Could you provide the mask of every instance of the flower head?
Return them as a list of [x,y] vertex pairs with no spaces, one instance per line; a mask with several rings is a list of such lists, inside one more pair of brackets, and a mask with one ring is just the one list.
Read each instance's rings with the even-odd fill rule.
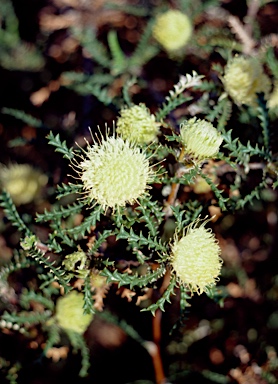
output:
[[125,108],[120,111],[120,116],[117,122],[117,132],[123,139],[132,141],[139,144],[149,143],[155,140],[157,136],[159,125],[155,120],[155,116],[151,114],[144,104],[139,104],[141,105],[136,105],[129,108]]
[[132,204],[140,197],[145,195],[149,187],[148,184],[152,179],[153,172],[149,163],[146,153],[133,143],[124,140],[120,137],[111,136],[106,138],[100,143],[95,143],[88,147],[82,162],[76,166],[80,169],[79,173],[85,191],[88,195],[89,199],[98,203],[105,209],[110,208],[114,209],[121,206],[125,206],[127,203]]
[[200,161],[216,156],[218,152],[223,139],[220,133],[215,129],[211,123],[204,120],[198,119],[198,120],[194,117],[185,122],[181,124],[180,134],[182,143],[185,147],[186,154],[190,155],[194,160]]
[[155,22],[153,29],[153,35],[156,40],[162,45],[165,50],[169,52],[173,52],[185,46],[189,40],[192,33],[192,25],[190,20],[188,16],[177,10],[171,9],[164,13],[157,16]]
[[41,188],[46,184],[48,179],[46,175],[35,169],[31,166],[27,164],[12,164],[8,166],[2,166],[0,169],[0,177],[1,187],[6,190],[11,196],[13,201],[16,205],[27,204],[33,201],[37,196],[38,198]]
[[92,314],[84,314],[83,306],[84,302],[84,295],[75,291],[71,291],[71,292],[64,296],[58,299],[56,305],[56,318],[58,323],[60,327],[66,330],[71,330],[81,334],[85,331],[92,320],[93,316]]
[[229,94],[236,104],[240,105],[245,104],[251,106],[257,106],[257,93],[264,92],[267,97],[270,90],[270,80],[263,72],[263,68],[259,61],[253,58],[248,58],[238,55],[228,61],[224,71],[223,82],[226,92]]
[[222,260],[219,258],[221,251],[217,241],[211,231],[211,230],[204,227],[207,221],[204,222],[197,228],[198,221],[188,226],[186,233],[181,239],[176,238],[172,247],[171,265],[181,283],[193,292],[200,294],[205,291],[209,287],[215,285],[221,270]]

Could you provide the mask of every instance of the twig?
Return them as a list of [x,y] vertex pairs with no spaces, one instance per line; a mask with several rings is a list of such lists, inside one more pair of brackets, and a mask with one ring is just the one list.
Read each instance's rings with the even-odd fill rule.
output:
[[250,34],[245,25],[243,25],[237,17],[230,15],[228,17],[228,22],[230,25],[232,30],[238,37],[241,41],[243,45],[243,53],[248,54],[252,54],[254,50],[256,43],[255,41]]

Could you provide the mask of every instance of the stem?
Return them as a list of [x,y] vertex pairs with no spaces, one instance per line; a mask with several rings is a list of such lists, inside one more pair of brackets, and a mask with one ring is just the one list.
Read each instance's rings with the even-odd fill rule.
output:
[[161,338],[161,325],[162,311],[159,309],[157,309],[155,315],[152,320],[152,324],[153,338],[154,342],[150,344],[148,350],[153,360],[153,364],[155,372],[156,384],[162,384],[166,382],[160,351],[160,347],[159,346]]
[[[170,216],[169,210],[169,206],[174,205],[180,185],[180,183],[173,183],[171,187],[171,191],[168,197],[166,204],[165,209],[164,209],[166,213],[166,217]],[[183,158],[185,153],[185,149],[183,145],[178,160],[179,164],[181,162]],[[180,171],[180,166],[176,172],[175,176],[178,177],[182,176],[182,175]]]

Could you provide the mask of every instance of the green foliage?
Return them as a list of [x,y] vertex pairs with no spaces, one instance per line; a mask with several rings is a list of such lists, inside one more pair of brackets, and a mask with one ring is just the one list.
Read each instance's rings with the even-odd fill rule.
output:
[[71,159],[72,159],[74,155],[73,150],[68,148],[65,140],[62,142],[60,139],[60,137],[58,133],[55,137],[54,135],[51,131],[48,136],[49,142],[49,144],[54,146],[55,147],[56,147],[55,151],[56,151],[63,154],[63,157],[70,160]]
[[14,117],[33,127],[39,128],[43,127],[43,123],[38,119],[37,119],[30,115],[25,113],[24,111],[11,108],[2,108],[1,112],[4,114],[6,114]]
[[[78,41],[82,50],[82,57],[93,61],[93,74],[85,74],[82,68],[61,73],[61,85],[82,96],[93,95],[105,106],[95,120],[108,116],[108,120],[116,117],[118,109],[125,105],[129,107],[146,96],[146,102],[160,127],[156,141],[138,149],[147,156],[150,176],[144,193],[131,200],[132,204],[103,208],[96,196],[90,198],[81,178],[83,156],[89,149],[69,144],[80,141],[80,131],[67,130],[65,141],[61,131],[47,134],[48,142],[74,170],[69,183],[66,177],[59,181],[59,185],[49,188],[47,198],[42,198],[36,214],[29,206],[16,207],[7,188],[1,194],[4,221],[1,230],[11,236],[10,244],[16,247],[10,260],[4,261],[0,271],[1,282],[5,288],[11,283],[9,278],[28,268],[36,277],[21,286],[16,303],[1,312],[0,326],[10,331],[28,332],[41,326],[44,332],[44,356],[52,348],[61,344],[66,334],[74,353],[81,352],[81,377],[86,376],[89,368],[90,354],[83,335],[59,328],[55,315],[55,303],[58,298],[76,288],[84,293],[84,313],[114,324],[150,352],[148,344],[130,324],[120,317],[109,312],[106,297],[109,290],[109,299],[123,292],[121,300],[127,299],[130,305],[147,315],[170,311],[174,302],[178,304],[179,317],[173,327],[172,332],[184,325],[189,313],[192,283],[179,279],[172,267],[174,257],[173,244],[187,234],[187,228],[213,216],[209,209],[217,210],[220,216],[231,215],[262,199],[262,190],[278,188],[277,173],[277,159],[272,152],[272,134],[267,101],[259,93],[257,106],[237,106],[224,90],[221,78],[224,72],[223,63],[236,52],[246,52],[246,43],[236,41],[233,34],[237,32],[225,25],[219,34],[219,23],[224,23],[222,14],[217,18],[215,13],[221,5],[220,0],[200,1],[180,0],[173,5],[190,16],[194,25],[194,35],[179,59],[169,56],[167,63],[172,71],[167,79],[160,81],[160,70],[155,69],[150,82],[145,65],[155,58],[153,65],[168,53],[161,51],[152,39],[152,31],[155,15],[169,7],[166,3],[151,8],[109,3],[104,5],[105,10],[116,10],[132,17],[139,26],[133,47],[123,43],[120,29],[115,25],[100,37],[91,25],[77,25],[66,32]],[[0,65],[7,69],[19,69],[36,70],[44,64],[38,49],[21,41],[18,30],[18,21],[10,1],[5,0],[2,7],[0,41],[3,50],[0,54]],[[213,157],[198,162],[182,142],[179,132],[179,122],[195,116],[212,123],[223,139],[220,152]],[[1,112],[33,127],[44,128],[45,124],[25,111],[4,107]],[[206,295],[222,308],[229,293],[223,285],[206,289]],[[274,48],[270,47],[263,60],[272,76],[278,79],[277,64]],[[218,383],[229,383],[227,377],[207,370],[202,372],[203,377]],[[191,74],[180,75],[180,68],[188,66],[191,70],[199,64],[200,73],[205,67],[206,77],[193,70]],[[252,168],[260,171],[255,185],[251,191],[248,183]],[[179,74],[179,80],[161,103],[160,96]],[[10,147],[25,146],[27,142],[24,138],[18,137],[11,141]],[[12,367],[0,359],[1,367],[5,366],[8,378],[13,382]],[[107,184],[117,182],[117,168],[114,164]],[[198,193],[195,188],[200,179],[210,187]],[[117,128],[107,129],[107,122],[102,122],[108,135],[117,136]],[[101,146],[105,136],[97,139],[91,134],[94,144]],[[124,169],[119,182],[124,185],[127,178]],[[268,371],[264,376],[270,383],[274,376]],[[69,261],[67,257],[79,253],[83,256]],[[218,62],[212,62],[218,54],[223,57]],[[204,265],[209,262],[204,248]],[[241,127],[247,127],[251,131],[239,132]],[[208,144],[198,137],[200,146]],[[154,85],[157,78],[162,90]],[[22,63],[14,58],[26,57]],[[102,173],[101,160],[97,171]],[[57,202],[53,201],[55,187]],[[55,175],[53,183],[60,177]]]
[[4,68],[10,70],[20,70],[37,71],[43,68],[44,62],[43,56],[35,46],[29,43],[22,41],[20,37],[18,20],[14,11],[12,2],[9,0],[4,0],[1,4],[0,29],[0,42],[1,46],[0,65]]

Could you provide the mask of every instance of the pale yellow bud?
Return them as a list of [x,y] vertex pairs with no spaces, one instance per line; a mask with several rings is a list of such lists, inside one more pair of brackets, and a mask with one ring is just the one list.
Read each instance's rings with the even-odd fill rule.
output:
[[33,201],[37,197],[39,196],[42,187],[45,186],[48,180],[47,176],[43,174],[39,171],[35,169],[31,166],[27,164],[12,164],[8,166],[1,166],[0,171],[0,179],[1,187],[6,190],[10,194],[13,201],[16,205],[27,204]]
[[71,291],[71,292],[64,296],[58,299],[56,305],[56,317],[58,325],[62,328],[66,330],[71,330],[76,332],[80,334],[84,333],[89,325],[93,318],[93,314],[84,314],[84,308],[83,310],[84,300],[84,295],[75,291]]
[[171,264],[181,284],[184,284],[192,293],[196,292],[199,294],[206,291],[209,287],[214,286],[219,278],[222,262],[219,256],[220,256],[221,251],[217,241],[211,230],[204,227],[207,221],[204,222],[197,228],[199,221],[197,221],[188,226],[185,234],[181,239],[175,238],[172,248]]
[[181,141],[184,146],[186,154],[190,156],[195,160],[200,161],[217,156],[221,144],[223,139],[220,133],[215,129],[211,123],[204,120],[194,118],[188,120],[181,124],[180,133]]
[[120,111],[120,116],[117,122],[117,132],[124,140],[128,140],[140,144],[147,144],[151,142],[156,141],[157,135],[159,128],[159,124],[155,120],[155,116],[151,114],[144,104],[139,104],[141,105],[136,105],[129,108],[125,108]]
[[192,24],[188,16],[184,14],[178,10],[171,9],[164,13],[157,16],[155,22],[153,29],[153,35],[156,40],[160,43],[165,50],[169,52],[173,52],[178,50],[184,47],[188,42],[191,36],[192,32]]
[[229,94],[236,104],[240,105],[245,104],[251,106],[257,106],[257,94],[263,92],[266,98],[268,97],[270,90],[270,80],[263,72],[263,67],[257,59],[240,56],[236,56],[228,61],[224,71],[223,82],[226,92]]

